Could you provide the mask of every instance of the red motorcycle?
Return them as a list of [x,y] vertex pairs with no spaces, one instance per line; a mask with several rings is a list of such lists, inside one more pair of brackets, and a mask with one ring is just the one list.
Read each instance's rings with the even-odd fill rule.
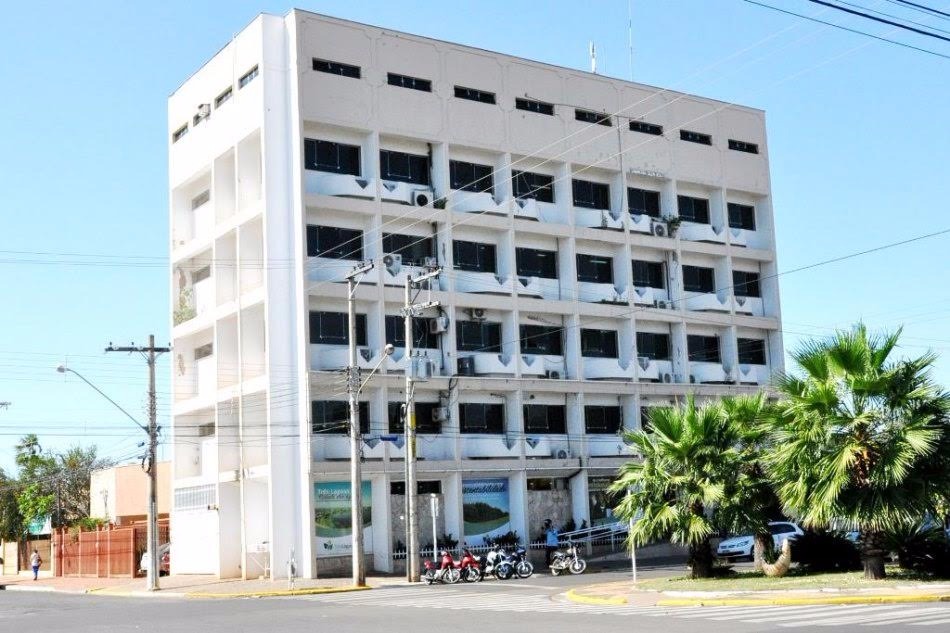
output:
[[458,564],[462,580],[466,582],[480,582],[483,578],[478,560],[468,549],[463,549],[462,553],[462,557]]
[[445,549],[440,553],[441,557],[440,564],[437,566],[434,561],[424,561],[425,572],[422,575],[422,579],[428,586],[437,583],[450,584],[454,584],[459,582],[462,576],[461,569],[461,563],[456,563],[451,555]]

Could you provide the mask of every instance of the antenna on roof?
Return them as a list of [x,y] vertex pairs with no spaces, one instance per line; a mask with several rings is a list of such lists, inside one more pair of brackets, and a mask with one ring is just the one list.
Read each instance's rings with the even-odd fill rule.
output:
[[591,71],[592,73],[596,74],[597,72],[596,51],[594,42],[590,40],[589,45],[589,51]]
[[632,0],[628,0],[628,44],[629,66],[629,77],[630,81],[634,81],[633,61],[634,57],[633,42],[632,15],[632,6],[633,2]]

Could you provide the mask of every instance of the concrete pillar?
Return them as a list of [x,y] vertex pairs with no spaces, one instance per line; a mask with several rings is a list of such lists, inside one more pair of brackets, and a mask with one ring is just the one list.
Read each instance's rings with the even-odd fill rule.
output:
[[372,521],[373,549],[373,567],[377,572],[392,573],[393,569],[392,552],[392,524],[390,502],[390,477],[384,473],[373,477],[371,481],[372,501],[371,511]]

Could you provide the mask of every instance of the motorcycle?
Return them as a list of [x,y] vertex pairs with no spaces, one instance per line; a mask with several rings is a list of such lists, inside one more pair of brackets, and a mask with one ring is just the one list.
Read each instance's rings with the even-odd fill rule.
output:
[[583,573],[586,569],[587,565],[586,561],[578,556],[577,547],[574,543],[569,541],[566,550],[554,552],[550,566],[550,570],[553,576],[559,575],[562,571],[567,570],[572,574],[578,575]]
[[479,561],[480,557],[476,557],[467,549],[463,549],[461,559],[457,565],[461,576],[461,579],[466,582],[478,582],[482,580],[484,576]]
[[461,575],[460,564],[456,563],[451,555],[444,550],[440,553],[441,557],[440,563],[437,567],[436,562],[427,560],[424,563],[425,570],[422,575],[422,579],[428,586],[436,583],[449,584],[457,584],[461,579]]
[[520,547],[511,553],[507,553],[503,550],[499,550],[503,561],[498,565],[496,574],[499,579],[505,580],[510,578],[515,575],[522,579],[530,577],[534,572],[533,564],[528,561],[525,548]]
[[501,550],[497,544],[491,544],[489,551],[483,556],[476,556],[475,558],[480,570],[481,580],[487,575],[494,576],[499,579],[503,579],[500,574],[501,568],[504,558]]

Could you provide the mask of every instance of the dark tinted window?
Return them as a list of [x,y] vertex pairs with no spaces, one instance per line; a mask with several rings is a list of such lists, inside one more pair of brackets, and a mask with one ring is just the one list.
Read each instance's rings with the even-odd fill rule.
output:
[[670,351],[670,335],[663,333],[636,332],[637,356],[646,357],[655,360],[670,360],[671,356]]
[[[438,347],[437,334],[431,334],[429,330],[429,318],[413,318],[413,348],[434,349]],[[396,315],[385,315],[386,343],[390,343],[397,347],[405,347],[404,317]]]
[[597,255],[581,254],[576,254],[577,268],[577,280],[581,282],[608,283],[613,283],[612,258]]
[[[349,434],[349,407],[347,401],[312,401],[311,413],[312,433],[317,434]],[[367,402],[360,402],[358,406],[360,421],[360,433],[369,433],[370,427],[369,407]]]
[[309,170],[346,174],[357,176],[361,175],[360,146],[351,145],[321,140],[305,139],[305,168]]
[[426,79],[418,78],[392,73],[388,73],[388,84],[390,85],[422,91],[431,92],[431,81]]
[[[419,495],[441,494],[441,482],[437,480],[431,481],[417,481],[417,491]],[[390,483],[390,494],[395,495],[405,495],[405,481],[394,481]]]
[[613,330],[581,329],[581,346],[582,356],[591,357],[618,358],[618,353],[617,332]]
[[535,199],[541,202],[554,203],[554,198],[553,177],[547,175],[523,171],[513,170],[512,175],[512,183],[514,196],[519,199]]
[[550,251],[526,248],[516,248],[516,257],[517,275],[525,277],[537,277],[551,279],[557,279],[557,253],[554,251]]
[[709,213],[709,202],[707,199],[688,196],[680,195],[678,201],[679,216],[684,221],[707,224],[710,222]]
[[552,326],[528,325],[521,325],[519,334],[521,341],[521,352],[527,354],[563,355],[562,343],[561,328]]
[[259,74],[259,69],[256,65],[246,73],[240,77],[238,81],[238,85],[239,89],[241,89],[250,83]]
[[795,528],[789,524],[785,523],[779,523],[775,524],[770,524],[768,527],[770,534],[782,534],[791,533],[795,532]]
[[684,290],[688,292],[693,292],[710,293],[715,291],[715,278],[714,269],[710,268],[697,266],[682,265]]
[[585,432],[591,434],[608,434],[617,433],[622,427],[622,412],[620,406],[588,405],[584,407],[585,417]]
[[587,208],[600,209],[609,209],[610,205],[610,200],[609,185],[590,181],[574,179],[572,182],[573,194],[573,202],[575,206]]
[[464,434],[473,433],[481,433],[500,434],[504,433],[504,405],[500,404],[474,403],[459,403],[460,432]]
[[382,179],[424,185],[430,185],[430,169],[428,156],[417,155],[394,151],[380,150],[380,169]]
[[566,407],[562,405],[523,404],[523,412],[525,431],[527,433],[556,434],[564,434],[566,430]]
[[750,272],[733,270],[733,292],[735,296],[754,297],[760,297],[761,293],[759,281],[759,274],[755,272]]
[[[341,312],[324,312],[310,311],[309,316],[310,333],[309,338],[311,344],[349,345],[348,329],[348,320],[347,313]],[[367,345],[366,314],[356,314],[357,345],[362,346]]]
[[522,98],[515,98],[516,109],[554,116],[554,105],[540,101]]
[[579,121],[607,126],[612,126],[612,122],[610,116],[607,114],[590,111],[587,110],[575,109],[575,119]]
[[705,362],[712,362],[717,363],[721,362],[719,339],[717,336],[687,335],[688,357],[690,361]]
[[758,154],[758,144],[731,139],[729,139],[728,144],[729,149],[732,150],[754,154]]
[[640,260],[632,260],[633,283],[636,287],[646,287],[662,289],[666,288],[664,269],[664,264],[660,262],[652,262]]
[[399,234],[384,233],[382,241],[383,252],[387,254],[398,254],[402,256],[402,263],[409,265],[424,265],[425,258],[434,256],[433,239],[423,237]]
[[464,191],[493,193],[493,170],[491,166],[453,160],[449,162],[450,170],[450,188]]
[[765,345],[765,341],[761,339],[757,339],[737,338],[738,354],[738,362],[742,364],[767,365]]
[[680,139],[686,141],[701,144],[708,145],[712,144],[711,136],[706,134],[685,130],[680,130]]
[[496,273],[496,247],[492,244],[455,240],[453,244],[453,265],[457,270]]
[[751,230],[755,230],[756,226],[755,217],[755,206],[735,203],[728,203],[728,208],[729,224],[731,228]]
[[312,62],[313,66],[313,70],[326,73],[338,75],[346,77],[359,79],[361,76],[361,71],[359,66],[341,63],[332,61],[313,58]]
[[468,100],[476,101],[489,104],[496,104],[495,93],[475,89],[458,86],[454,86],[454,91],[455,97]]
[[628,128],[632,131],[658,136],[663,134],[663,126],[652,124],[640,121],[631,121]]
[[647,190],[635,188],[627,188],[629,213],[636,215],[640,215],[644,214],[652,217],[659,218],[661,213],[660,208],[660,193],[656,191]]
[[[415,402],[416,432],[420,434],[437,434],[441,433],[441,423],[434,421],[434,409],[438,407],[438,403],[424,402]],[[400,434],[405,432],[403,413],[403,402],[388,402],[388,432],[392,434]]]
[[348,259],[359,260],[363,259],[362,238],[362,230],[323,226],[307,225],[307,252],[309,257],[317,256],[338,259]]
[[501,324],[496,322],[478,321],[456,321],[456,346],[458,351],[488,352],[501,353]]

